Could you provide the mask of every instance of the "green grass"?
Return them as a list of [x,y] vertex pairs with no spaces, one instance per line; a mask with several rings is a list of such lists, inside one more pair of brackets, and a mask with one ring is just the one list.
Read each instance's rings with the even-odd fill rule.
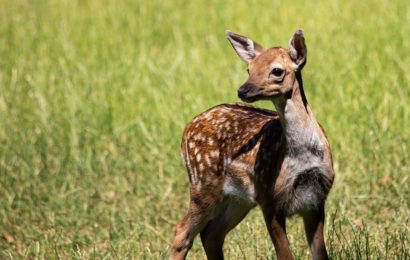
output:
[[[309,52],[307,65],[304,70],[305,91],[316,116],[326,130],[332,146],[337,177],[327,203],[326,239],[329,252],[334,259],[409,259],[410,255],[410,104],[410,6],[407,1],[269,1],[248,2],[223,1],[16,1],[0,0],[0,258],[155,258],[166,258],[176,224],[186,212],[188,197],[188,178],[180,157],[179,144],[184,126],[195,115],[217,104],[238,101],[236,90],[247,77],[245,68],[225,38],[224,30],[229,29],[249,36],[266,46],[286,45],[296,28],[304,28]],[[227,238],[224,250],[228,259],[257,259],[276,258],[259,210],[254,210]],[[300,218],[290,220],[289,233],[293,251],[297,258],[308,258],[308,251]],[[198,238],[190,254],[191,259],[205,258]],[[260,102],[259,106],[273,108],[273,104]]]

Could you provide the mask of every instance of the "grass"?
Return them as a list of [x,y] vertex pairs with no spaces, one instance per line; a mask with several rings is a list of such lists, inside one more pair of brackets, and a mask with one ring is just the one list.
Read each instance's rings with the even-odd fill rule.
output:
[[[122,258],[151,259],[166,258],[175,226],[187,209],[188,193],[188,179],[180,157],[179,144],[184,126],[195,115],[217,104],[237,101],[236,90],[246,78],[245,66],[238,58],[224,37],[224,30],[229,29],[249,36],[266,46],[285,44],[298,27],[304,27],[309,52],[307,65],[304,70],[305,91],[316,116],[326,130],[332,146],[337,177],[327,203],[326,239],[329,252],[333,259],[409,259],[410,255],[410,153],[410,75],[408,71],[410,67],[410,5],[405,1],[329,1],[311,2],[261,1],[257,3],[232,1],[24,1],[0,0],[0,259],[27,258]],[[228,236],[224,249],[227,259],[257,259],[276,258],[259,210],[255,210]],[[300,218],[290,220],[289,235],[295,257],[303,259],[309,257]],[[200,243],[197,238],[190,254],[191,259],[205,258]],[[273,108],[272,104],[260,102],[259,106]]]

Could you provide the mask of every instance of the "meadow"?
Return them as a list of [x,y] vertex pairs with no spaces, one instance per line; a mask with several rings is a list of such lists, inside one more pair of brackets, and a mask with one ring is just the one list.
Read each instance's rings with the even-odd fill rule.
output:
[[[187,1],[142,1],[0,0],[0,259],[117,259],[158,259],[167,258],[175,226],[185,213],[188,205],[188,178],[180,156],[180,141],[185,124],[199,113],[217,104],[237,102],[236,90],[247,78],[246,68],[226,40],[224,32],[228,29],[249,36],[266,47],[286,46],[295,29],[304,28],[308,50],[308,61],[303,73],[306,94],[315,115],[326,131],[333,150],[336,180],[327,202],[326,241],[330,256],[334,259],[410,259],[410,40],[410,6],[407,1],[340,1]],[[227,238],[224,249],[226,259],[275,259],[275,253],[259,210],[255,208]],[[309,254],[301,219],[294,217],[289,223],[289,238],[296,259],[308,259]],[[189,255],[190,259],[204,259],[205,255],[198,236]],[[274,109],[271,102],[257,102],[257,106]]]

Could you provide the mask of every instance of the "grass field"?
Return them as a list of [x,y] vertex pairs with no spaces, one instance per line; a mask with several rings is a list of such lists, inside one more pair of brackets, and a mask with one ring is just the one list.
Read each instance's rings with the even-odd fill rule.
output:
[[[111,258],[158,259],[167,257],[175,225],[186,212],[188,199],[188,178],[180,157],[179,144],[184,126],[195,115],[217,104],[238,101],[235,90],[248,77],[245,68],[225,38],[224,31],[228,29],[247,35],[266,46],[279,45],[285,46],[295,30],[302,27],[305,32],[309,54],[304,73],[305,91],[315,115],[326,130],[332,146],[337,177],[327,203],[326,239],[329,252],[333,259],[406,259],[410,258],[410,27],[410,6],[407,1],[256,1],[247,3],[236,1],[23,1],[0,1],[0,259]],[[255,209],[227,238],[224,251],[228,259],[272,259],[275,254],[259,210]],[[289,236],[295,256],[302,260],[309,257],[300,218],[290,220]],[[205,256],[198,238],[188,257],[202,260]],[[258,102],[258,106],[274,109],[271,103]]]

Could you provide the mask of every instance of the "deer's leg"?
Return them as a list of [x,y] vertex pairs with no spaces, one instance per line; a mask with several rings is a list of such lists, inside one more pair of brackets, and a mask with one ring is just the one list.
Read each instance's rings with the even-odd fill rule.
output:
[[274,210],[262,208],[265,220],[270,236],[275,248],[276,254],[278,259],[282,260],[283,259],[294,259],[290,249],[290,245],[287,237],[286,230],[286,217],[282,214],[275,214]]
[[205,226],[212,217],[219,214],[223,207],[224,203],[223,198],[215,194],[221,194],[220,188],[216,186],[211,187],[206,187],[211,191],[205,194],[201,192],[191,192],[190,204],[188,212],[182,220],[177,226],[171,250],[170,259],[185,259],[186,256],[193,243],[195,237]]
[[328,259],[328,257],[325,245],[323,232],[324,226],[325,215],[324,209],[320,210],[303,214],[304,225],[308,243],[312,254],[313,259],[317,260],[322,259]]
[[185,259],[187,254],[189,250],[192,246],[194,238],[203,228],[206,224],[209,219],[210,211],[205,210],[201,210],[192,205],[192,202],[188,211],[188,212],[182,220],[177,226],[171,250],[170,259]]
[[242,221],[247,214],[254,206],[246,202],[230,202],[219,215],[214,218],[208,222],[204,229],[200,232],[201,240],[203,245],[208,259],[223,259],[223,253],[222,249],[224,241],[226,234]]

